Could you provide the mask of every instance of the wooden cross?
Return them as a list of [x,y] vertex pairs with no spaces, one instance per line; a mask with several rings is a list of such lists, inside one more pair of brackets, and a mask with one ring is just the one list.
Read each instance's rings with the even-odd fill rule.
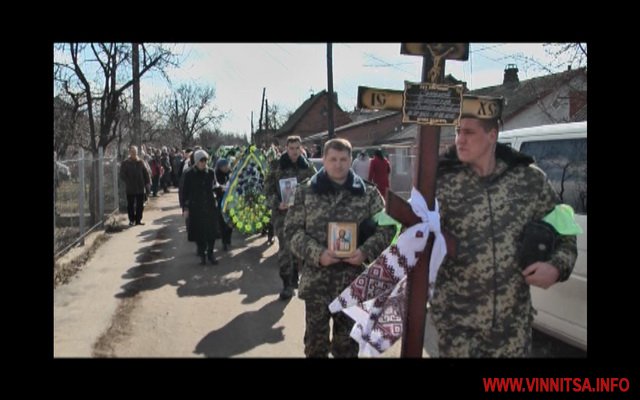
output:
[[[417,265],[413,268],[408,277],[408,303],[402,342],[402,357],[422,358],[422,353],[426,310],[425,306],[428,298],[428,261],[431,255],[434,239],[434,234],[430,232],[425,250],[419,257]],[[417,138],[417,149],[416,170],[413,176],[413,184],[426,200],[430,210],[434,210],[440,130],[440,126],[421,125]],[[468,56],[468,43],[442,43],[434,44],[412,43],[403,43],[401,50],[402,54],[423,55],[422,82],[431,83],[439,83],[443,81],[445,66],[445,59],[467,60]],[[413,212],[408,202],[391,191],[388,191],[386,207],[388,214],[397,220],[405,226],[411,226],[422,221]]]

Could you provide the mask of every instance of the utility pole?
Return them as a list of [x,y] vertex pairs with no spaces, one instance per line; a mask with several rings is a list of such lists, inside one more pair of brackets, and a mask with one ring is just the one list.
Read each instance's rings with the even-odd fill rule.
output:
[[251,128],[250,139],[251,139],[250,143],[254,143],[254,134],[253,117],[253,111],[251,111]]
[[265,96],[266,90],[266,86],[264,89],[263,87],[263,92],[261,102],[261,108],[259,122],[258,132],[261,132],[262,130],[263,113],[264,109]]
[[269,130],[269,112],[268,103],[268,99],[265,99],[265,130]]
[[132,43],[132,64],[133,72],[132,70],[133,82],[133,109],[132,109],[134,120],[133,128],[135,140],[137,140],[137,145],[140,152],[141,150],[142,141],[141,124],[141,113],[140,92],[139,59],[139,43]]
[[331,139],[335,137],[333,111],[334,98],[333,91],[332,56],[332,43],[328,41],[327,46],[327,64],[328,86],[328,98],[327,102],[328,110],[327,114],[328,118],[328,138]]

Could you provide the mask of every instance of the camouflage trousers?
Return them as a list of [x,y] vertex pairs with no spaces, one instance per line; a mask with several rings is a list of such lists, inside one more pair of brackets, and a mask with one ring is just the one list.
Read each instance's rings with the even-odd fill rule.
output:
[[466,327],[438,327],[438,343],[439,357],[464,358],[517,358],[530,356],[532,343],[532,329],[530,324],[526,326],[510,326],[505,328],[484,330]]
[[[335,314],[330,313],[326,299],[313,298],[305,300],[305,313],[306,327],[304,336],[305,354],[306,358],[327,358],[330,351],[334,358],[345,358],[350,357],[355,359],[358,355],[358,345],[349,335],[354,323],[352,319],[342,312]],[[333,325],[332,340],[330,341],[329,335],[330,321],[333,318]]]
[[279,249],[277,255],[279,270],[279,274],[285,287],[292,283],[294,279],[297,281],[298,274],[297,261],[291,252],[288,246],[288,241],[284,236],[284,221],[286,214],[281,214],[275,211],[273,211],[272,223],[278,240]]

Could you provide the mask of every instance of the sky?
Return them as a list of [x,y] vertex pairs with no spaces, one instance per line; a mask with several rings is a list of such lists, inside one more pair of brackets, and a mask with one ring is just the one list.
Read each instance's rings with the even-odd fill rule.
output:
[[[262,91],[265,87],[269,105],[277,104],[282,112],[294,111],[312,94],[327,88],[326,43],[179,43],[172,46],[172,50],[179,55],[180,66],[166,71],[172,83],[166,82],[158,73],[146,74],[141,81],[141,95],[143,103],[148,103],[157,95],[170,92],[170,85],[176,87],[183,83],[213,86],[216,92],[215,103],[218,109],[229,114],[218,126],[223,132],[233,132],[248,136],[251,128],[251,110],[254,114],[254,127],[258,128]],[[362,86],[402,90],[405,81],[420,82],[422,57],[400,54],[400,43],[333,43],[333,86],[338,95],[338,102],[344,111],[352,111],[356,105],[357,87]],[[541,43],[470,43],[469,61],[447,60],[445,73],[467,82],[471,90],[502,83],[504,67],[508,64],[517,64],[520,81],[549,73],[539,65],[562,64],[552,72],[566,70],[567,64],[548,55]]]

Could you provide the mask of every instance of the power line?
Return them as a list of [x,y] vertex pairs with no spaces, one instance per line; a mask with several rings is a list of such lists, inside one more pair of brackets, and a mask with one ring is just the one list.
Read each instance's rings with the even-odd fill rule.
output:
[[276,57],[272,55],[269,51],[264,48],[261,48],[261,50],[265,53],[273,60],[284,67],[286,70],[291,71],[287,66]]
[[353,47],[347,44],[339,44],[348,48],[352,51],[356,51],[364,56],[369,58],[382,64],[372,65],[363,64],[363,66],[368,67],[390,67],[396,69],[400,71],[408,74],[412,74],[412,72],[402,68],[398,67],[398,65],[415,65],[415,62],[411,62],[391,63],[376,56],[359,50],[354,49]]

